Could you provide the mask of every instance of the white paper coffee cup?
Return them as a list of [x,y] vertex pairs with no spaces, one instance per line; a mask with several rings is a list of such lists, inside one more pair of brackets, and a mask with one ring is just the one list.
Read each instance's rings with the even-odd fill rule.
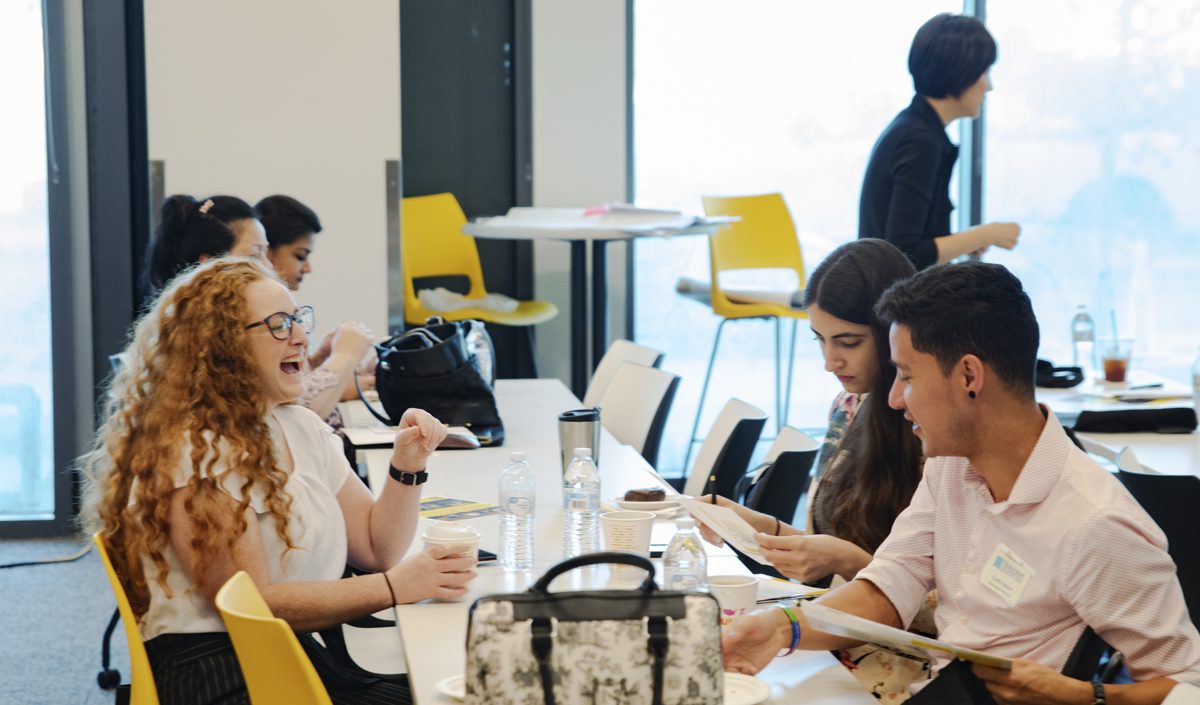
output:
[[737,575],[715,575],[707,578],[709,592],[717,598],[720,606],[720,620],[722,626],[726,626],[742,616],[754,610],[757,605],[757,597],[758,581],[755,576]]
[[[655,515],[649,512],[631,511],[614,511],[600,514],[600,520],[605,548],[608,551],[636,553],[648,558],[653,523]],[[644,573],[643,569],[625,565],[610,565],[611,574],[622,578],[637,577]]]
[[[473,527],[459,522],[439,521],[434,520],[428,525],[422,538],[426,550],[439,545],[467,545],[469,550],[453,555],[462,556],[477,556],[480,539],[480,534]],[[434,598],[438,602],[455,602],[467,599],[469,592],[461,597],[452,599]],[[469,589],[472,581],[466,584]]]

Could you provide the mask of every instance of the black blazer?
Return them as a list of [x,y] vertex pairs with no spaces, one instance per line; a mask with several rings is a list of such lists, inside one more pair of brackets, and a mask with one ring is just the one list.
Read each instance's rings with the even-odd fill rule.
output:
[[904,252],[919,270],[936,263],[938,254],[933,239],[950,234],[950,214],[954,207],[949,197],[949,182],[954,164],[958,156],[958,147],[950,141],[938,114],[923,96],[916,95],[909,107],[900,112],[882,134],[873,148],[864,178],[860,200],[859,238],[875,238],[887,240]]

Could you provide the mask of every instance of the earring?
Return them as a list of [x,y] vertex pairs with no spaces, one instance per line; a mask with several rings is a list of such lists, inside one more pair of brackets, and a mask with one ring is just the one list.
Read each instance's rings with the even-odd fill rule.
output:
[[972,399],[976,398],[976,393],[972,390],[973,391],[969,391],[969,397]]

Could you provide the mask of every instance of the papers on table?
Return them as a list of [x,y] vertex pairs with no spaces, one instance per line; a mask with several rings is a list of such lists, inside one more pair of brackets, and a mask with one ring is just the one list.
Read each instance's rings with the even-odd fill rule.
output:
[[716,533],[734,548],[761,564],[769,565],[762,555],[754,536],[756,530],[733,510],[719,505],[702,502],[690,497],[680,495],[676,498],[686,510]]
[[454,499],[437,496],[429,496],[421,498],[420,509],[420,517],[449,521],[455,521],[478,518],[500,513],[497,505],[467,500]]
[[615,230],[643,235],[669,236],[698,225],[724,224],[740,220],[740,216],[716,216],[710,217],[685,215],[678,211],[638,208],[628,204],[610,203],[603,206],[588,208],[539,208],[517,207],[510,209],[505,216],[476,219],[475,224],[496,228],[566,230]]
[[921,656],[932,656],[931,651],[938,651],[968,661],[1007,670],[1011,669],[1012,660],[957,646],[884,625],[821,605],[806,602],[801,604],[801,609],[812,628],[825,633],[856,639]]

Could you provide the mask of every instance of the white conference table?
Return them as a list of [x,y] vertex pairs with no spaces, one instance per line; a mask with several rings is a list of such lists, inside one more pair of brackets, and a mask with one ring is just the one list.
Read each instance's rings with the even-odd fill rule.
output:
[[[465,672],[465,640],[469,606],[481,595],[524,590],[562,556],[561,466],[557,424],[558,413],[580,407],[580,402],[559,380],[501,380],[496,383],[496,400],[505,425],[506,439],[503,447],[461,451],[435,451],[428,464],[429,478],[423,494],[496,503],[499,477],[513,451],[525,451],[538,483],[535,523],[535,570],[525,574],[506,574],[495,562],[481,565],[469,596],[459,603],[426,602],[396,607],[397,623],[404,646],[413,696],[420,705],[454,702],[434,689],[437,682]],[[759,674],[773,689],[767,704],[853,705],[877,702],[829,652],[799,652],[786,659],[780,659]],[[619,444],[606,430],[602,434],[599,466],[604,500],[622,495],[626,489],[663,484],[633,448]],[[588,568],[557,578],[552,588],[561,590],[591,587],[634,587],[641,581],[608,577],[606,568]],[[747,574],[745,568],[730,550],[712,548],[709,560],[709,574]],[[373,487],[382,486],[387,474],[390,449],[364,450]],[[498,517],[492,516],[466,521],[482,534],[481,549],[498,550]],[[420,519],[418,536],[430,520]],[[410,553],[423,548],[418,537]]]
[[[1161,408],[1165,406],[1192,406],[1192,401],[1187,399],[1139,404],[1116,403],[1087,396],[1110,394],[1132,386],[1161,383],[1164,396],[1174,393],[1190,393],[1190,388],[1180,383],[1140,370],[1132,370],[1128,383],[1109,383],[1098,380],[1089,380],[1076,387],[1067,389],[1054,389],[1038,388],[1036,392],[1037,399],[1048,406],[1065,426],[1071,426],[1081,411],[1144,408]],[[1170,475],[1200,475],[1200,433],[1176,434],[1142,433],[1101,433],[1088,431],[1077,434],[1119,452],[1123,447],[1130,446],[1141,465],[1158,473]]]

